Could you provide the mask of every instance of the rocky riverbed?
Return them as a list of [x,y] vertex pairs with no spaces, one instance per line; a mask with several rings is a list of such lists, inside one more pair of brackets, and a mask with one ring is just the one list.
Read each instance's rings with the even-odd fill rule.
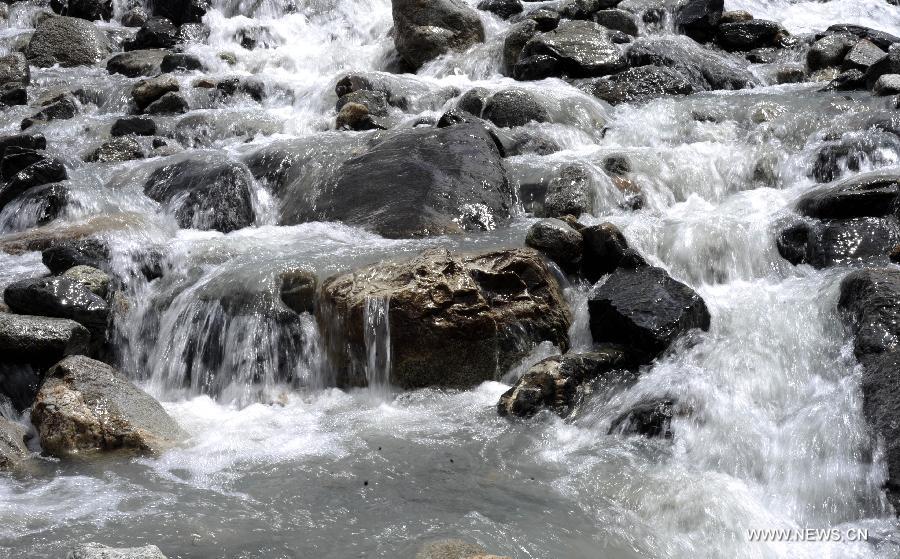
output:
[[[888,0],[153,0],[24,0],[0,5],[0,558],[348,558],[894,558],[900,556],[900,165],[900,7]],[[757,530],[790,531],[792,542],[754,539]],[[796,541],[806,528],[829,533]]]

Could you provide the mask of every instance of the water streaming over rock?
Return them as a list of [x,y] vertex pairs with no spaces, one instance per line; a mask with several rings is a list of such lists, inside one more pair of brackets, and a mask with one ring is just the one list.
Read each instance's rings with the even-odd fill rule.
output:
[[[813,186],[818,153],[841,133],[890,112],[886,99],[851,92],[819,92],[814,84],[774,85],[774,67],[754,67],[760,87],[610,106],[557,79],[518,83],[501,75],[503,42],[510,23],[480,11],[487,35],[484,44],[428,62],[416,75],[395,75],[389,0],[216,0],[204,19],[210,38],[185,48],[202,61],[209,78],[259,79],[265,93],[261,103],[244,93],[223,99],[193,85],[199,74],[176,75],[194,111],[184,116],[158,117],[161,134],[189,150],[188,154],[111,164],[85,164],[81,158],[99,146],[109,127],[127,108],[133,79],[107,73],[104,67],[32,69],[33,96],[77,87],[82,114],[42,126],[42,131],[69,169],[63,208],[54,226],[78,224],[106,240],[128,304],[116,315],[113,351],[122,369],[158,399],[193,438],[158,458],[69,461],[40,460],[28,475],[0,477],[0,557],[58,557],[76,541],[161,546],[169,557],[412,557],[422,541],[454,536],[476,541],[493,552],[518,558],[892,558],[900,556],[900,533],[880,489],[885,474],[862,417],[858,366],[835,309],[842,270],[790,266],[775,250],[774,235],[792,203]],[[495,404],[508,385],[491,381],[468,391],[391,390],[390,299],[370,298],[364,320],[369,389],[335,390],[319,326],[311,314],[287,310],[278,293],[282,274],[302,267],[323,280],[332,274],[438,247],[465,250],[519,247],[533,218],[514,207],[512,224],[491,232],[393,241],[348,225],[318,222],[279,225],[292,208],[302,206],[325,175],[364,145],[371,133],[334,133],[335,83],[348,73],[359,74],[394,97],[385,118],[403,129],[437,118],[472,86],[494,91],[514,86],[535,93],[549,112],[545,122],[520,127],[556,143],[560,152],[511,156],[504,160],[518,193],[546,184],[565,166],[576,162],[590,175],[595,211],[583,223],[613,222],[648,260],[699,291],[712,313],[712,330],[690,337],[652,365],[628,389],[596,395],[570,421],[544,415],[524,423],[497,417]],[[163,165],[212,157],[227,161],[251,177],[253,226],[229,234],[178,228],[174,213],[143,194],[148,177]],[[883,0],[728,0],[725,6],[779,21],[793,33],[816,32],[838,22],[863,24],[900,35],[900,10]],[[674,443],[606,435],[620,412],[647,398],[674,398],[693,412],[676,418]],[[748,528],[868,528],[869,542],[753,543],[745,541]],[[645,200],[639,212],[624,209],[626,197],[602,170],[610,155],[626,155]],[[39,252],[0,253],[0,286],[46,272]],[[0,233],[20,233],[45,221],[47,208],[24,199],[0,212]],[[19,1],[0,31],[0,54],[27,40],[37,7]],[[565,289],[574,317],[569,339],[574,350],[590,348],[585,284]],[[836,163],[836,176],[900,164],[899,146],[885,143],[851,169],[845,160]],[[32,108],[9,107],[0,118],[3,133],[14,133]],[[543,343],[520,366],[497,376],[506,382],[556,349]],[[641,25],[647,33],[670,33],[671,21]],[[115,21],[98,25],[115,36],[123,31]],[[277,154],[286,152],[295,165],[279,166]],[[116,0],[117,19],[131,4]],[[527,10],[556,2],[528,2]],[[0,416],[16,413],[0,402]]]

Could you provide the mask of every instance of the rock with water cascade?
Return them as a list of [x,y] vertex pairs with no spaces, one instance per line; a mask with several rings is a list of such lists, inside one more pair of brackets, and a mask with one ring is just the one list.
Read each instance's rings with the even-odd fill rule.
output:
[[524,8],[520,0],[483,0],[477,5],[478,9],[491,12],[503,19],[507,19],[522,12]]
[[682,0],[675,9],[674,22],[678,31],[699,42],[708,42],[714,37],[723,14],[724,4],[723,0]]
[[537,95],[529,91],[515,88],[496,91],[486,99],[481,116],[485,119],[502,128],[522,126],[531,122],[546,122],[551,120],[548,109],[543,105]]
[[390,238],[418,237],[493,229],[508,219],[512,208],[512,191],[497,143],[491,133],[479,123],[464,124],[442,128],[419,128],[391,133],[377,138],[364,153],[349,158],[318,186],[301,205],[284,204],[282,223],[289,224],[320,220],[335,221],[360,226]]
[[722,89],[729,90],[753,87],[756,80],[746,68],[746,62],[741,62],[735,57],[706,49],[688,38],[676,36],[664,37],[642,37],[635,40],[627,51],[628,64],[633,67],[652,65],[671,68],[680,72],[696,91],[717,90]]
[[49,370],[36,398],[31,417],[36,428],[44,451],[55,456],[98,451],[129,450],[145,453],[157,453],[176,444],[187,436],[156,400],[137,388],[118,371],[103,363],[83,356],[66,357]]
[[109,314],[109,308],[105,300],[93,293],[81,283],[65,277],[51,277],[22,280],[9,284],[4,291],[4,301],[15,313],[74,320],[101,337],[106,328]]
[[26,56],[31,64],[40,67],[48,67],[58,64],[64,67],[94,65],[108,55],[110,49],[108,38],[91,22],[81,19],[69,17],[47,17],[39,23],[27,47]]
[[28,457],[28,451],[24,442],[27,431],[24,426],[4,418],[0,416],[0,471],[7,471],[16,469]]
[[[330,278],[323,284],[319,318],[323,326],[332,361],[338,373],[338,385],[366,385],[368,353],[389,350],[388,380],[401,388],[440,387],[470,387],[486,380],[495,380],[541,341],[549,341],[563,349],[568,346],[567,331],[572,317],[555,277],[537,253],[531,250],[520,249],[473,254],[452,254],[445,250],[426,251],[413,259],[382,263]],[[380,304],[387,320],[367,326],[367,318],[373,319],[372,302]]]
[[109,259],[109,248],[102,240],[90,238],[76,239],[69,239],[55,243],[51,246],[42,251],[42,263],[55,275],[59,275],[76,266],[88,266],[100,269],[105,268]]
[[623,70],[628,66],[620,46],[613,42],[609,30],[593,22],[577,20],[563,22],[554,30],[534,36],[524,45],[520,57],[520,64],[537,57],[547,57],[554,61],[555,75],[564,75],[572,78],[603,76]]
[[661,398],[639,402],[615,419],[610,426],[609,433],[624,436],[641,436],[647,438],[659,438],[670,439],[674,437],[671,425],[673,418],[679,415],[686,415],[686,411],[679,409],[677,402],[669,398]]
[[623,10],[617,9],[604,9],[594,13],[592,17],[593,21],[608,29],[619,31],[632,36],[637,36],[639,32],[638,26],[632,14]]
[[44,157],[40,158],[19,170],[0,185],[0,210],[16,198],[22,196],[35,187],[62,181],[68,179],[68,174],[64,165],[60,160]]
[[425,2],[421,0],[392,0],[392,11],[394,23],[394,44],[402,59],[413,68],[417,69],[430,60],[452,51],[463,51],[485,39],[484,29],[478,14],[460,0],[436,0]]
[[694,329],[708,330],[710,326],[710,314],[703,299],[688,286],[674,279],[660,268],[637,263],[634,267],[621,265],[604,280],[596,285],[589,295],[588,304],[592,337],[595,343],[611,343],[623,345],[642,355],[649,362],[668,349],[675,341]]
[[144,186],[144,193],[152,199],[165,205],[174,215],[180,227],[220,231],[226,233],[249,226],[255,221],[255,213],[252,202],[252,177],[244,166],[227,160],[200,157],[164,165],[151,174]]

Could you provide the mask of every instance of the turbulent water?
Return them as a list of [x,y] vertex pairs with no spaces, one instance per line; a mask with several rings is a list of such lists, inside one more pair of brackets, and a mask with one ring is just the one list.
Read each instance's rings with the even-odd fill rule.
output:
[[[327,388],[328,368],[312,318],[284,324],[268,313],[229,314],[217,301],[237,288],[266,297],[278,272],[300,266],[323,277],[382,259],[438,246],[463,249],[520,246],[532,218],[519,217],[511,227],[486,234],[418,240],[391,240],[333,222],[276,227],[277,204],[265,184],[255,184],[256,226],[228,234],[183,230],[140,190],[155,160],[88,166],[80,158],[100,142],[101,130],[125,110],[131,81],[103,69],[33,69],[34,95],[76,83],[99,97],[73,120],[52,122],[42,131],[67,160],[74,198],[64,222],[116,219],[123,225],[109,237],[117,270],[135,279],[126,287],[132,306],[117,322],[116,349],[120,365],[193,436],[188,443],[157,458],[74,461],[39,460],[29,475],[0,478],[0,557],[61,557],[75,542],[94,541],[123,547],[155,543],[171,558],[411,557],[423,542],[448,537],[477,541],[491,552],[516,558],[900,558],[900,532],[880,488],[885,475],[868,444],[850,335],[841,327],[835,310],[842,271],[789,266],[774,249],[775,227],[796,198],[814,185],[807,172],[825,131],[888,105],[867,95],[817,92],[815,85],[780,85],[610,107],[556,79],[521,84],[499,75],[504,22],[480,11],[488,36],[485,45],[428,63],[410,82],[419,115],[436,116],[446,107],[435,91],[444,88],[526,86],[555,106],[553,123],[531,124],[565,149],[550,156],[523,155],[506,160],[516,182],[532,182],[573,161],[597,170],[598,212],[584,222],[613,221],[640,252],[698,291],[709,305],[713,328],[650,367],[628,391],[593,398],[573,421],[543,416],[521,423],[498,417],[494,405],[508,386],[494,381],[466,391],[421,390],[402,394],[385,385],[390,352],[386,300],[369,301],[366,374],[373,388],[346,392]],[[160,122],[202,157],[211,150],[236,158],[273,143],[321,135],[334,125],[334,82],[350,70],[381,70],[391,59],[389,0],[300,0],[295,13],[285,13],[281,0],[218,1],[204,20],[212,30],[207,44],[189,46],[217,76],[252,74],[264,81],[269,94],[262,105],[244,97]],[[839,22],[859,23],[900,35],[900,11],[883,0],[729,0],[725,7],[780,21],[793,33],[811,32]],[[675,396],[696,411],[689,419],[676,419],[674,443],[605,435],[614,417],[645,396]],[[748,528],[868,528],[868,543],[747,543]],[[600,171],[605,155],[627,154],[647,200],[641,212],[616,210],[620,195]],[[38,252],[14,256],[0,254],[0,286],[45,272]],[[576,316],[571,335],[575,348],[589,347],[585,285],[566,288]],[[0,37],[7,50],[29,29],[33,4],[18,3]],[[165,278],[149,283],[142,279],[134,255],[149,246],[164,255]],[[35,224],[28,211],[10,207],[0,215],[0,232],[17,232]],[[267,48],[242,49],[234,34],[252,24],[265,28]],[[0,115],[2,133],[13,133],[31,109],[20,106]],[[236,55],[234,68],[218,57],[223,51]],[[695,119],[699,112],[728,118]],[[532,361],[552,350],[540,346]],[[887,154],[881,165],[900,165]],[[197,76],[180,76],[186,87]]]

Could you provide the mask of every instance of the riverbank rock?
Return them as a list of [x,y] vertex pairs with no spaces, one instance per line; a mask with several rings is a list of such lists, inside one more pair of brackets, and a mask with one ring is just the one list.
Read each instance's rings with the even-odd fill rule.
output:
[[0,472],[17,468],[28,456],[28,451],[24,443],[24,438],[27,432],[25,428],[21,425],[0,417]]
[[463,124],[442,128],[420,128],[387,134],[361,154],[346,160],[316,189],[307,196],[291,193],[292,201],[285,202],[281,222],[286,225],[312,221],[337,221],[364,227],[386,237],[405,238],[457,233],[468,230],[490,230],[510,217],[513,194],[496,140],[481,124]]
[[50,369],[38,393],[31,417],[40,437],[42,448],[51,455],[62,456],[73,453],[126,449],[147,453],[157,453],[184,439],[186,434],[153,398],[137,388],[119,372],[106,364],[81,356],[67,357]]
[[592,388],[589,384],[598,383],[597,389],[607,388],[629,379],[637,364],[635,358],[623,347],[605,344],[585,353],[569,353],[563,356],[555,356],[544,360],[531,367],[498,401],[497,409],[499,416],[529,417],[546,408],[563,417],[569,416]]
[[324,311],[318,318],[323,321],[329,348],[339,374],[338,385],[360,385],[366,383],[367,342],[366,317],[373,312],[371,305],[380,303],[387,316],[391,356],[390,383],[403,388],[438,387],[469,387],[487,380],[495,380],[536,345],[545,339],[565,350],[571,315],[556,279],[536,252],[524,249],[470,255],[452,254],[444,250],[427,251],[410,260],[377,264],[354,272],[333,277],[324,282],[322,292]]
[[87,66],[96,64],[108,55],[110,48],[107,38],[94,24],[83,19],[68,17],[46,17],[39,23],[27,47],[26,56],[31,64],[41,67],[48,67],[58,64],[64,67]]
[[595,343],[610,343],[623,345],[642,355],[645,361],[650,361],[662,353],[677,339],[693,329],[708,330],[710,325],[710,315],[702,298],[691,288],[673,279],[662,269],[647,265],[634,268],[619,267],[590,292],[588,300],[591,333]]
[[896,389],[900,379],[900,270],[883,268],[857,270],[847,275],[842,282],[838,307],[843,313],[845,320],[855,335],[854,349],[863,369],[861,385],[863,397],[863,412],[867,420],[884,445],[884,457],[887,467],[888,478],[885,485],[888,497],[895,509],[900,509],[900,394]]
[[413,69],[417,69],[427,62],[451,51],[462,51],[485,40],[485,31],[477,13],[460,0],[436,0],[428,2],[421,0],[392,0],[392,12],[394,24],[394,44],[399,54]]
[[152,199],[166,205],[174,215],[180,227],[204,230],[215,230],[226,233],[249,226],[255,221],[251,190],[252,177],[245,166],[229,161],[197,157],[161,167],[151,174],[144,186],[144,193]]

